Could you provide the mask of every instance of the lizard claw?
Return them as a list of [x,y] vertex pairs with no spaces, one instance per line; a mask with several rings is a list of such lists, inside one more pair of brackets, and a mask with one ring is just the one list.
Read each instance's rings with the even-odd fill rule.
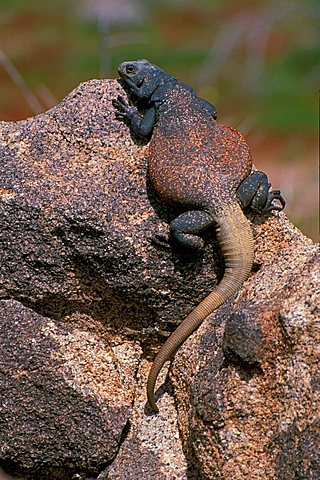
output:
[[119,110],[126,110],[129,106],[128,102],[121,96],[119,95],[117,98],[112,100],[112,103],[115,108]]
[[[286,204],[286,203],[280,192],[280,190],[271,190],[270,192],[269,190],[267,202],[265,206],[265,211],[270,211],[274,210],[279,211],[283,210]],[[279,205],[273,204],[274,199],[275,200],[279,201],[281,205]]]
[[155,233],[150,239],[151,243],[152,243],[157,246],[160,247],[167,249],[172,249],[169,237],[167,235],[159,233]]
[[124,120],[128,117],[127,116],[124,112],[116,111],[115,113],[116,119],[123,121]]

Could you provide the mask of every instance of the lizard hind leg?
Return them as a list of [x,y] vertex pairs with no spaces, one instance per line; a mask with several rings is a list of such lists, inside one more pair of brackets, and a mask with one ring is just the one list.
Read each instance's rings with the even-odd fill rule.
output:
[[[285,201],[279,190],[274,190],[270,189],[271,185],[268,181],[268,177],[264,172],[258,171],[254,171],[242,181],[237,189],[237,197],[242,208],[250,207],[254,211],[258,213],[264,213],[273,210],[282,210],[285,206]],[[274,200],[278,201],[281,204],[273,204]]]
[[204,247],[204,240],[198,234],[206,230],[213,225],[214,221],[212,217],[208,212],[200,210],[191,210],[183,213],[171,222],[170,227],[170,234],[171,238],[176,245],[189,249],[200,249]]

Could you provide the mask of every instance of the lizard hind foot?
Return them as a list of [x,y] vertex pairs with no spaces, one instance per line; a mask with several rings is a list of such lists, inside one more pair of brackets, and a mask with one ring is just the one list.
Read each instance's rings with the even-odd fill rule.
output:
[[205,241],[198,235],[208,229],[213,223],[213,219],[211,214],[205,211],[199,210],[195,210],[193,211],[186,211],[173,220],[170,225],[170,235],[174,244],[185,249],[194,251],[203,249],[205,245]]
[[[264,211],[271,211],[273,210],[280,211],[284,209],[286,204],[285,200],[282,196],[280,190],[270,190],[268,193],[268,197],[267,202],[265,206]],[[281,205],[272,203],[277,200],[280,204]]]
[[150,242],[155,245],[159,247],[167,249],[171,249],[171,245],[169,236],[165,234],[161,233],[156,233],[150,238]]
[[[275,210],[280,211],[284,209],[286,203],[279,190],[274,190],[270,189],[271,185],[268,181],[268,177],[264,172],[258,171],[254,171],[240,183],[237,189],[237,198],[242,208],[247,208],[248,206],[251,210],[260,214]],[[274,201],[280,202],[276,205]]]

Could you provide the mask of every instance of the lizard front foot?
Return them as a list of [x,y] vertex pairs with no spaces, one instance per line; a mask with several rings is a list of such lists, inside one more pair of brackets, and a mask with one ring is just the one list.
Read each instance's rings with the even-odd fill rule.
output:
[[116,110],[116,117],[118,120],[125,121],[130,121],[131,118],[135,115],[137,111],[135,107],[130,106],[126,100],[121,96],[119,95],[117,98],[112,100],[112,104]]

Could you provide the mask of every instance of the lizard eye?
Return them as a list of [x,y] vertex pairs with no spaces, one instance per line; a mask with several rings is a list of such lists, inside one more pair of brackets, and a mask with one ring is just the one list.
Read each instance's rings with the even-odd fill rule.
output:
[[132,65],[127,65],[126,68],[126,73],[129,74],[134,74],[136,71],[134,66]]

